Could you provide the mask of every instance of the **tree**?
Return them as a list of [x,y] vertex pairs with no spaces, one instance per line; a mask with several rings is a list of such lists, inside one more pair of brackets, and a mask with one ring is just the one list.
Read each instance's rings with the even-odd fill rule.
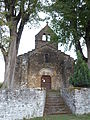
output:
[[77,57],[76,64],[74,66],[74,72],[70,79],[70,83],[75,87],[90,87],[90,70],[89,70],[87,65],[84,60],[83,60],[81,55],[79,51],[77,53]]
[[[54,30],[55,30],[59,37],[59,42],[60,42],[67,45],[68,43],[69,47],[70,49],[73,44],[75,47],[76,53],[79,50],[83,58],[83,60],[87,61],[88,60],[88,66],[90,69],[90,1],[88,0],[55,0],[49,9],[47,7],[47,11],[49,11],[52,17],[52,21]],[[82,39],[84,44],[86,44],[87,50],[88,59],[84,56],[81,43],[80,41],[82,37]]]
[[[21,36],[25,25],[28,21],[32,24],[34,20],[37,20],[38,18],[38,13],[42,7],[42,2],[41,4],[40,0],[0,0],[0,17],[1,33],[2,35],[0,41],[0,48],[3,54],[5,61],[6,64],[5,69],[5,74],[4,87],[12,88],[13,86],[14,79],[14,75],[16,60],[17,55],[20,41]],[[7,29],[9,33],[7,36],[6,31],[6,30],[3,29]],[[5,36],[6,33],[6,38]]]

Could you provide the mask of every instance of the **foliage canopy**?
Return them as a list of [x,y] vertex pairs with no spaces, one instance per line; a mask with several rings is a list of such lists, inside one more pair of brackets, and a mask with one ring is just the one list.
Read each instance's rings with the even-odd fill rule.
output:
[[84,60],[87,60],[84,55],[83,52],[82,48],[81,41],[80,41],[82,37],[82,43],[86,45],[87,49],[90,47],[90,41],[89,43],[90,39],[90,1],[88,0],[55,0],[51,6],[52,7],[47,8],[47,11],[49,11],[52,17],[52,21],[54,30],[55,30],[59,37],[59,42],[63,43],[61,44],[66,44],[66,46],[68,45],[70,50],[73,44],[75,47],[75,51],[77,52],[79,50]]
[[78,87],[90,87],[90,70],[89,70],[87,65],[84,60],[83,60],[81,55],[79,51],[77,56],[78,56],[75,66],[74,64],[74,73],[70,79],[70,82],[73,86]]
[[15,34],[17,36],[16,40],[17,38],[17,49],[18,47],[22,33],[23,30],[25,25],[28,21],[31,25],[33,24],[37,24],[40,19],[39,14],[38,14],[43,7],[43,2],[42,4],[41,0],[0,0],[0,47],[1,51],[3,54],[5,60],[6,62],[6,57],[8,54],[9,48],[13,37],[12,37],[13,35],[11,34]]

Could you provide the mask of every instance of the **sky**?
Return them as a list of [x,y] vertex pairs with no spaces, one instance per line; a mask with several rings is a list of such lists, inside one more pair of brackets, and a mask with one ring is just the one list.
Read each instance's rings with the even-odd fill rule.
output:
[[[46,24],[46,22],[43,22],[39,25],[41,26],[35,27],[34,26],[31,30],[28,26],[29,25],[25,26],[25,27],[22,34],[21,41],[20,42],[18,55],[26,53],[29,51],[30,51],[35,48],[35,36]],[[0,53],[0,81],[1,83],[4,79],[4,73],[5,69],[3,57]],[[75,58],[75,54],[73,49],[74,49],[73,47],[71,51],[68,51],[65,53],[70,55],[70,56]],[[64,47],[62,45],[62,48],[59,44],[59,49],[63,52],[64,51]]]

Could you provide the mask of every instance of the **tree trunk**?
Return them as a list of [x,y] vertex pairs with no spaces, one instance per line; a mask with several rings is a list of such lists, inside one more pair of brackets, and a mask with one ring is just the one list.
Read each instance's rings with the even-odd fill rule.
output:
[[13,40],[11,43],[9,52],[6,66],[5,72],[4,85],[5,88],[11,88],[12,85],[11,85],[13,81],[15,68],[16,60],[16,40]]
[[16,63],[17,52],[16,47],[17,34],[16,33],[16,29],[14,26],[14,30],[11,31],[11,42],[8,54],[8,57],[6,63],[5,70],[5,74],[3,88],[10,88],[11,89],[13,87],[14,75]]
[[88,40],[87,48],[88,60],[88,67],[90,70],[90,40]]
[[86,42],[87,50],[88,62],[88,67],[90,70],[90,19],[87,23],[86,32],[85,40]]

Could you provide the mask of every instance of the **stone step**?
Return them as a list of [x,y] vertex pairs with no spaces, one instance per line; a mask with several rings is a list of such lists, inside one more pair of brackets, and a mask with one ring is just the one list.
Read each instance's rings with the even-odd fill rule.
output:
[[64,106],[64,103],[47,103],[44,105],[49,106],[59,106],[57,105],[61,106]]
[[57,100],[53,100],[49,101],[51,100],[46,100],[46,103],[64,103],[61,101]]
[[44,115],[49,115],[62,114],[71,114],[71,111],[69,109],[60,95],[61,94],[57,91],[49,91],[48,93],[47,91],[46,100],[44,112]]
[[57,113],[65,113],[70,114],[71,112],[71,111],[65,108],[48,108],[50,109],[46,108],[45,109],[46,112],[44,113],[48,114],[52,114],[50,115]]
[[46,102],[46,105],[64,105],[66,103],[60,102]]
[[[63,111],[68,113],[69,112],[68,109],[64,108],[53,108],[49,109],[45,109],[45,110],[48,114],[48,111],[50,113],[63,112]],[[52,110],[51,111],[51,109],[52,109]]]
[[63,100],[59,99],[61,98],[55,99],[47,99],[46,97],[46,102],[49,103],[54,103],[52,102],[56,103],[60,102],[58,103],[63,103]]
[[71,114],[71,112],[70,111],[66,111],[62,110],[60,111],[48,111],[45,113],[43,114],[46,115],[51,115],[64,114]]
[[59,101],[57,100],[62,101],[63,101],[63,98],[62,100],[59,96],[58,98],[46,98],[47,101],[51,100],[49,101],[54,100]]
[[52,109],[56,110],[58,109],[59,110],[68,110],[68,108],[67,107],[55,106],[48,106],[50,107],[45,107],[45,110],[50,110],[48,109],[54,110]]
[[55,96],[51,95],[53,96],[48,96],[48,98],[59,98],[61,96]]
[[53,105],[46,105],[45,108],[47,108],[54,109],[52,108],[57,109],[57,108],[61,109],[64,108],[62,109],[67,109],[67,106],[63,105],[55,105],[57,106]]
[[66,110],[68,111],[64,110],[58,111],[49,111],[51,110],[44,112],[44,115],[50,115],[63,114],[71,114],[71,111]]
[[46,95],[49,97],[53,97],[51,96],[55,97],[59,97],[59,94],[55,95],[57,94],[52,94],[50,93]]
[[68,109],[64,108],[60,109],[61,108],[53,108],[52,110],[50,109],[45,109],[47,113],[51,113],[60,112],[67,112],[68,113],[69,112]]

